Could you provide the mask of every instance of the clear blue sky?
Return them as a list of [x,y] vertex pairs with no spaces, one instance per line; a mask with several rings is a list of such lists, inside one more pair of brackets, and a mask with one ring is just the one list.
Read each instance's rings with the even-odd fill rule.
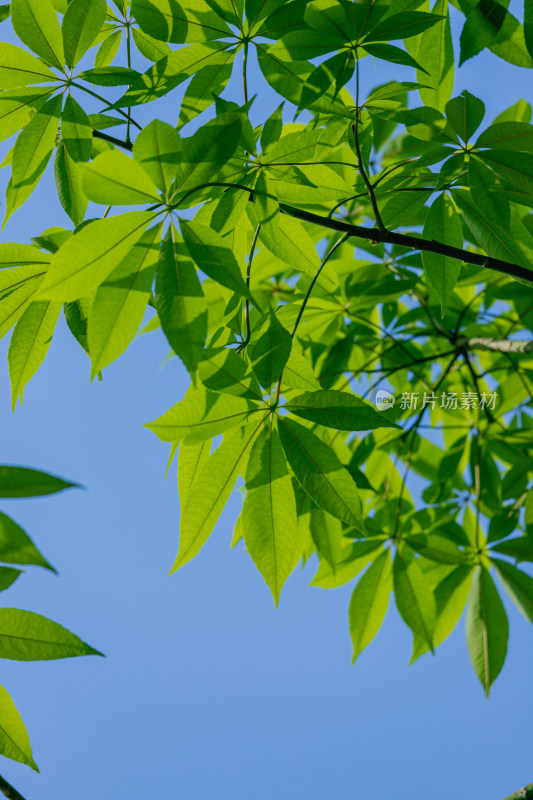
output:
[[[104,371],[104,381],[89,383],[89,361],[61,322],[45,366],[27,389],[24,406],[11,413],[6,357],[7,340],[0,342],[0,409],[1,461],[44,468],[84,484],[88,488],[45,499],[4,502],[1,507],[27,529],[60,572],[60,578],[34,569],[0,598],[5,605],[35,610],[69,627],[108,656],[43,663],[1,662],[0,681],[11,693],[28,725],[41,775],[2,759],[0,772],[30,800],[139,800],[143,798],[278,800],[332,798],[416,800],[499,800],[533,778],[531,707],[533,648],[530,625],[511,610],[510,653],[488,703],[468,661],[463,623],[434,656],[427,655],[409,668],[410,635],[392,606],[379,637],[352,668],[347,620],[350,586],[327,592],[308,586],[315,565],[292,575],[276,612],[269,592],[243,548],[228,549],[240,499],[234,496],[201,556],[169,579],[166,575],[176,553],[179,509],[174,476],[164,483],[167,449],[141,425],[159,415],[183,395],[188,378],[176,359],[161,367],[169,350],[160,334],[140,337],[119,361]],[[455,93],[467,88],[487,102],[487,120],[522,96],[531,100],[531,76],[486,54],[459,70]],[[64,217],[49,205],[50,175],[1,235],[0,241],[24,241]],[[258,121],[269,113],[274,94],[261,82],[255,114]],[[407,69],[372,71],[368,61],[368,85],[411,73]],[[159,114],[171,122],[178,118],[173,98],[158,103]]]

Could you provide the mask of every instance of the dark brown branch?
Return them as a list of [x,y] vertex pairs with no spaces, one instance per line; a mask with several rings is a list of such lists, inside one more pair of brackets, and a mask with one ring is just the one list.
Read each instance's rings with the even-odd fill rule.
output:
[[24,800],[23,796],[12,786],[0,776],[0,791],[3,795],[11,800]]
[[395,244],[417,250],[436,253],[456,259],[464,263],[476,265],[514,277],[533,282],[533,270],[519,265],[433,241],[423,239],[410,235],[387,231],[383,231],[378,228],[367,228],[355,225],[339,220],[331,219],[317,214],[281,204],[279,209],[284,213],[299,219],[365,239],[375,243],[384,243]]

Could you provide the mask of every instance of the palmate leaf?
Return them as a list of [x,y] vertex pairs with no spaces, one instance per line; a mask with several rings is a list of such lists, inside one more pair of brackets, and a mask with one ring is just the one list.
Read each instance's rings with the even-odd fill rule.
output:
[[406,39],[419,34],[436,24],[439,20],[439,15],[432,13],[421,12],[415,11],[407,11],[402,13],[394,14],[385,18],[366,34],[361,43],[365,46],[365,42],[372,42],[389,41],[397,39]]
[[359,531],[364,532],[362,517],[361,501],[355,484],[349,473],[342,465],[333,451],[309,429],[285,417],[280,417],[279,435],[288,461],[299,483],[315,503],[329,513],[345,522]]
[[137,332],[142,321],[150,295],[155,271],[159,256],[159,245],[162,223],[148,229],[133,246],[126,256],[97,289],[91,308],[88,327],[88,342],[92,365],[92,377],[119,357],[126,349]]
[[379,555],[377,551],[382,550],[384,538],[373,538],[354,543],[344,552],[344,558],[334,565],[330,564],[325,560],[321,561],[319,568],[310,585],[320,587],[325,589],[334,588],[344,585],[352,580],[371,562]]
[[157,268],[155,302],[162,329],[171,347],[181,359],[189,372],[194,373],[202,356],[207,333],[207,305],[203,290],[194,265],[174,227],[172,225],[166,236],[161,249]]
[[178,482],[178,489],[181,508],[186,502],[188,494],[194,484],[196,477],[210,454],[211,446],[211,441],[207,440],[193,444],[188,444],[182,443],[179,445],[178,458],[178,468],[177,472]]
[[105,279],[127,254],[156,216],[144,211],[137,211],[106,219],[92,221],[70,239],[54,254],[48,271],[39,291],[40,299],[60,300],[64,302],[73,301],[90,293]]
[[475,570],[470,591],[466,626],[467,644],[474,669],[488,696],[492,684],[502,669],[506,657],[509,626],[506,613],[496,587],[488,570],[482,566],[478,566]]
[[171,572],[175,571],[193,558],[209,538],[214,526],[232,491],[243,462],[247,457],[254,440],[263,424],[265,417],[261,418],[224,436],[222,443],[206,460],[195,477],[181,512],[179,551]]
[[51,86],[37,87],[31,86],[6,90],[0,93],[0,141],[5,140],[28,124],[33,113],[45,102],[56,87]]
[[103,655],[59,624],[33,612],[18,609],[2,608],[0,612],[0,658],[22,661],[50,660],[88,655]]
[[196,443],[210,439],[236,426],[241,426],[246,423],[250,414],[261,410],[256,404],[245,398],[228,394],[219,394],[200,389],[196,391],[191,388],[187,393],[185,398],[170,409],[163,416],[145,425],[163,441],[174,442]]
[[26,728],[18,711],[6,689],[0,686],[0,754],[10,759],[27,765],[37,772],[39,770],[34,760],[30,743]]
[[363,431],[381,427],[400,427],[388,419],[385,412],[379,412],[371,405],[357,396],[344,392],[330,390],[326,391],[307,392],[294,398],[285,406],[290,412],[310,421],[339,430]]
[[61,309],[61,303],[50,301],[39,301],[31,303],[16,325],[11,339],[8,353],[9,375],[10,375],[12,408],[14,409],[18,398],[22,402],[24,389],[29,380],[34,376],[46,357]]
[[271,591],[277,607],[282,587],[295,566],[300,554],[298,548],[299,539],[298,534],[295,497],[283,449],[280,442],[278,433],[271,418],[256,438],[250,453],[246,474],[246,495],[242,512],[242,525],[246,547],[250,555]]
[[358,581],[351,598],[349,609],[349,624],[353,647],[352,663],[376,635],[384,619],[387,610],[392,584],[392,566],[390,549],[388,549],[377,556],[368,569]]
[[518,121],[505,121],[492,124],[479,136],[475,144],[476,147],[491,148],[499,150],[512,150],[523,152],[533,153],[533,126],[526,122]]

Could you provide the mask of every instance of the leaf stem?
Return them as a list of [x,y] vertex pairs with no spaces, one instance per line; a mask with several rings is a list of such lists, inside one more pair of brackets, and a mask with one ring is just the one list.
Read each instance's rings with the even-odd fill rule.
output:
[[[244,312],[245,324],[245,337],[238,350],[244,350],[249,343],[251,334],[250,325],[250,307],[249,300],[247,297],[245,300]],[[258,237],[261,226],[259,223],[256,228],[252,242],[247,264],[246,283],[248,290],[250,287],[251,269]]]
[[247,39],[244,43],[243,64],[243,72],[242,76],[243,82],[243,90],[244,104],[246,105],[248,101],[247,76],[248,47],[248,42]]
[[362,156],[359,139],[359,134],[358,130],[360,122],[359,93],[359,59],[356,52],[356,99],[355,122],[352,126],[359,170],[365,184],[372,207],[377,226],[381,231],[386,231],[377,203],[373,187],[365,169]]

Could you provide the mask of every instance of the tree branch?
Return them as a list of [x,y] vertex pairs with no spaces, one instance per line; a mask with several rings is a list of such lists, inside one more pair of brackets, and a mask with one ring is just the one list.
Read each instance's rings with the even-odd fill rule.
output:
[[465,263],[483,267],[495,271],[517,278],[533,282],[533,270],[519,265],[444,244],[419,238],[416,236],[381,230],[377,228],[368,228],[325,217],[314,213],[299,209],[280,203],[280,210],[284,213],[299,219],[342,232],[348,233],[352,236],[369,240],[374,243],[385,243],[396,244],[418,250],[440,254],[459,260]]
[[24,800],[23,796],[12,786],[0,776],[0,791],[3,795],[11,800]]
[[98,138],[111,143],[116,146],[121,147],[127,150],[132,151],[133,147],[132,143],[127,141],[122,140],[105,133],[97,130],[93,130],[92,133],[93,137]]
[[469,350],[481,350],[497,352],[507,354],[521,354],[533,352],[533,340],[519,340],[499,339],[488,337],[473,337],[471,338],[463,337],[457,340],[457,344],[464,347]]

